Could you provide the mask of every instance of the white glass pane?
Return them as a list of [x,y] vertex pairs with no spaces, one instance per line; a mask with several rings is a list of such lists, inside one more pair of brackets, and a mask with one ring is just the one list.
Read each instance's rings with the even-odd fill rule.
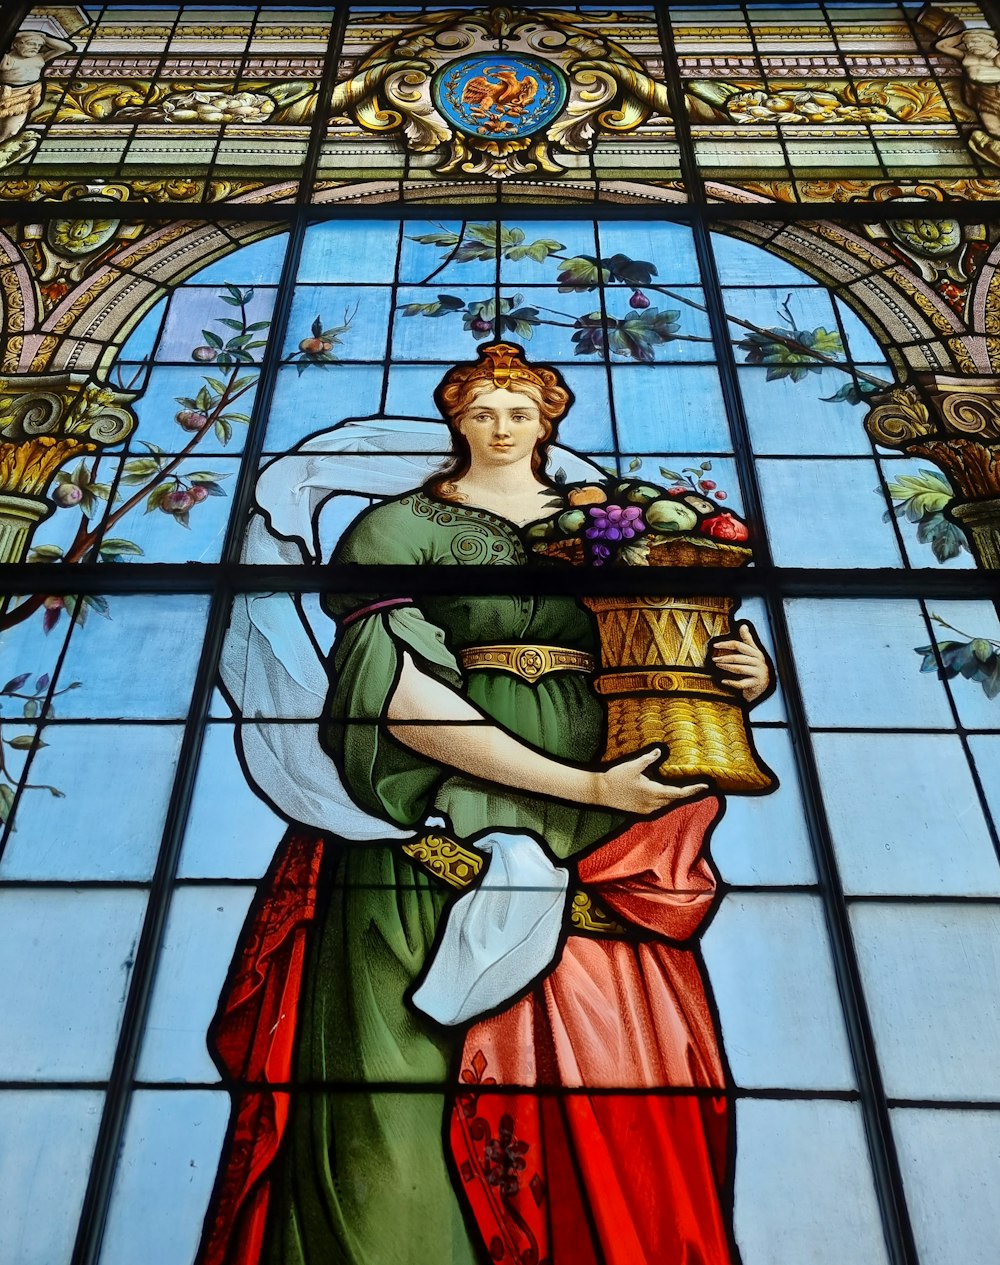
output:
[[971,1100],[1000,1098],[1000,989],[1000,908],[949,904],[892,905],[865,903],[854,906],[851,915],[862,975],[886,1090],[890,1097]]
[[832,1101],[771,1101],[743,1100],[738,1104],[735,1206],[735,1230],[744,1265],[879,1265],[888,1261],[858,1105]]
[[957,736],[901,734],[815,734],[813,740],[842,881],[848,894],[1000,894],[1000,869],[965,755]]
[[736,1084],[748,1087],[847,1089],[855,1085],[820,901],[807,895],[740,894],[727,895],[703,939],[703,953],[720,1015],[723,1042]]
[[219,1075],[207,1049],[206,1034],[213,1017],[254,889],[234,887],[196,887],[179,889],[174,893],[157,972],[157,976],[137,1078],[142,1081],[213,1082]]
[[920,673],[921,659],[913,650],[928,643],[928,631],[916,600],[851,599],[796,599],[787,602],[789,626],[808,718],[813,725],[837,727],[952,728],[953,720],[945,691],[935,675]]
[[1000,1240],[1000,1111],[894,1109],[891,1115],[910,1216],[922,1265],[996,1265]]
[[132,1098],[100,1261],[102,1265],[188,1265],[194,1259],[210,1194],[216,1178],[220,1150],[230,1114],[230,1096],[222,1091],[137,1091]]
[[70,1260],[102,1111],[103,1094],[97,1091],[7,1091],[0,1094],[0,1258],[7,1265],[59,1265]]
[[11,1080],[56,1079],[78,1081],[105,1079],[109,1074],[146,901],[146,892],[117,889],[72,891],[0,891],[0,1064],[4,1078]]

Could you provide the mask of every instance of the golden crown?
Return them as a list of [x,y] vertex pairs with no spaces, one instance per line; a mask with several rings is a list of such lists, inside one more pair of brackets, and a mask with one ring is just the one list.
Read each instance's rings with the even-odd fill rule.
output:
[[522,349],[502,342],[479,348],[480,362],[466,380],[490,379],[497,388],[506,388],[516,383],[529,382],[544,389],[545,383],[540,376],[524,363],[522,356]]

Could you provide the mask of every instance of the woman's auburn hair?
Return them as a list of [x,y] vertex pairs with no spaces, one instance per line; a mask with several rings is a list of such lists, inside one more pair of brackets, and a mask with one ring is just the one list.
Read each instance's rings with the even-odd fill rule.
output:
[[[468,442],[458,427],[459,418],[473,405],[478,394],[496,389],[496,382],[483,375],[482,364],[465,364],[450,369],[434,392],[435,403],[447,423],[452,441],[453,459],[447,468],[427,483],[426,490],[439,499],[456,501],[460,499],[455,484],[471,467],[471,454]],[[556,436],[558,425],[573,403],[574,397],[559,373],[550,366],[531,364],[530,371],[541,383],[514,380],[504,384],[506,389],[531,397],[539,406],[542,431],[532,454],[531,467],[534,475],[544,478],[548,451]]]

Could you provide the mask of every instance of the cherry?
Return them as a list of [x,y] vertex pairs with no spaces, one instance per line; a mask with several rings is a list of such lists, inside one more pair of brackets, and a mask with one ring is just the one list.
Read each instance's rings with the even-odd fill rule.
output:
[[726,499],[728,494],[724,491],[715,491],[715,499],[722,501]]
[[215,360],[218,353],[216,349],[203,345],[193,349],[191,353],[192,359],[201,362],[211,362]]
[[83,491],[78,485],[71,483],[65,483],[56,488],[53,494],[53,498],[59,507],[70,508],[79,504],[83,498]]
[[629,302],[630,307],[641,310],[650,307],[650,299],[640,290],[634,290]]
[[705,492],[710,492],[717,487],[717,484],[713,481],[709,479],[701,479],[699,485]]
[[58,611],[64,608],[65,605],[64,598],[60,596],[49,596],[44,599],[43,606],[46,610],[53,611]]
[[208,423],[208,418],[206,414],[200,411],[188,410],[184,410],[177,413],[175,419],[178,424],[187,431],[194,432],[202,430]]
[[481,333],[488,333],[492,331],[493,327],[492,322],[481,317],[476,317],[471,321],[470,326],[471,330]]

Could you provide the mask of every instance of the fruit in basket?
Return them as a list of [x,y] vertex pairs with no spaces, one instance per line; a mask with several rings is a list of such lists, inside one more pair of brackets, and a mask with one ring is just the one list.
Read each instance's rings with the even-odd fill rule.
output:
[[632,484],[625,487],[625,497],[630,504],[642,506],[647,506],[662,495],[662,490],[652,485]]
[[699,519],[695,511],[682,501],[678,500],[661,498],[652,502],[645,510],[646,521],[650,529],[656,532],[682,532],[694,530]]
[[595,485],[588,485],[583,487],[571,489],[568,493],[566,498],[570,506],[574,507],[590,505],[601,505],[606,503],[608,498],[604,489]]
[[559,532],[567,536],[579,535],[584,529],[587,522],[587,515],[584,509],[571,509],[559,514],[557,521],[557,525]]
[[722,512],[702,522],[700,529],[702,533],[718,540],[740,542],[747,540],[749,536],[748,526],[728,512]]
[[683,497],[683,501],[700,515],[710,515],[714,516],[718,508],[716,504],[711,500],[697,494],[688,494]]

